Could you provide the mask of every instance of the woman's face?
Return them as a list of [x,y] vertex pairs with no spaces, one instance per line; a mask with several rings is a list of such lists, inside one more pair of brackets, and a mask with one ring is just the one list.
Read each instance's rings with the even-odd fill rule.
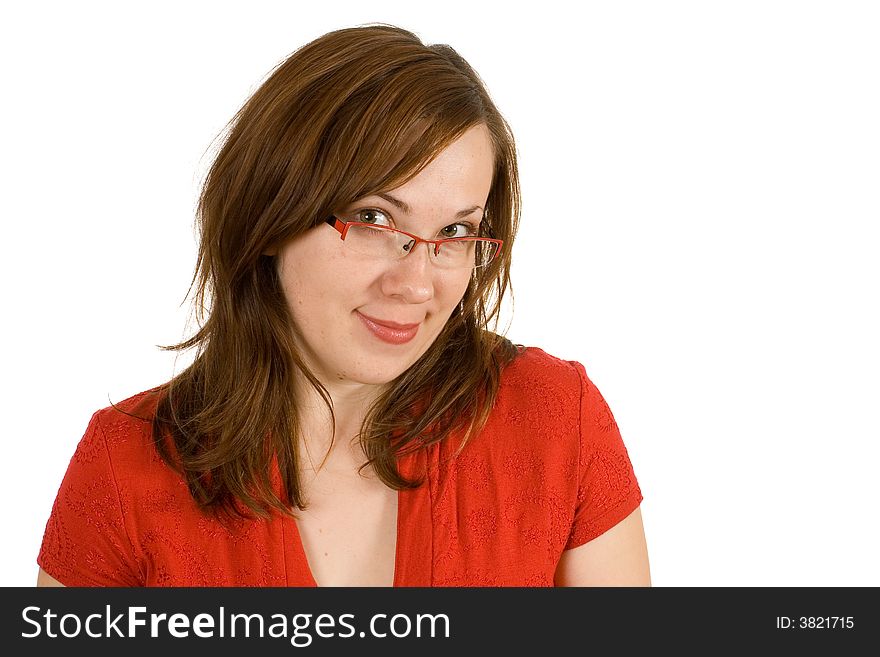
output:
[[[388,262],[352,251],[332,226],[323,224],[286,243],[279,251],[279,269],[282,286],[294,321],[299,330],[306,363],[324,385],[332,388],[342,384],[382,385],[396,378],[414,363],[436,339],[466,290],[473,271],[469,269],[441,269],[429,260],[428,245],[420,244],[402,259]],[[463,235],[465,230],[478,226],[483,213],[493,177],[494,155],[488,130],[481,124],[470,129],[438,155],[414,179],[380,196],[364,197],[339,212],[344,221],[357,220],[386,224],[427,239]]]

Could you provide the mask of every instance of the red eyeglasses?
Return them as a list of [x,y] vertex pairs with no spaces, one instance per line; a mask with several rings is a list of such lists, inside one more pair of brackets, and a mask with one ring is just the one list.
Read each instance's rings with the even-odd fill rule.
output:
[[387,226],[356,221],[344,221],[332,214],[324,221],[338,231],[347,248],[360,254],[386,260],[400,260],[412,252],[419,243],[427,243],[431,261],[439,267],[446,269],[482,268],[492,262],[500,251],[503,240],[472,236],[459,237],[430,240]]

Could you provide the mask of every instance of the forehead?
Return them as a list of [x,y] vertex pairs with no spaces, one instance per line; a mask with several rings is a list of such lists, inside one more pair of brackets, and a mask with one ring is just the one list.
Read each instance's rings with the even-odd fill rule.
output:
[[414,212],[424,203],[428,203],[458,212],[462,207],[476,205],[484,207],[491,186],[495,163],[494,147],[488,129],[482,124],[470,128],[436,155],[421,171],[404,183],[388,191],[388,194],[401,201],[400,210]]

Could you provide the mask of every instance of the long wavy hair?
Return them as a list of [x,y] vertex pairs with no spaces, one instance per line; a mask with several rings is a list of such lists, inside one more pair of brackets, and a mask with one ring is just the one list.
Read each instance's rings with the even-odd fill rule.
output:
[[458,435],[460,449],[485,423],[495,399],[502,370],[516,355],[516,347],[495,332],[501,300],[510,283],[510,255],[519,219],[520,199],[514,139],[476,72],[448,45],[425,45],[411,32],[385,24],[332,31],[299,49],[277,66],[231,121],[203,184],[197,211],[201,242],[191,289],[199,328],[191,338],[162,350],[198,349],[192,364],[161,387],[151,431],[163,460],[183,474],[194,499],[203,509],[240,516],[266,516],[274,509],[291,515],[307,506],[299,478],[299,420],[292,394],[294,379],[301,373],[333,411],[329,393],[309,370],[296,344],[292,319],[279,279],[276,253],[285,242],[319,225],[329,214],[361,197],[397,187],[413,177],[439,153],[472,126],[485,124],[494,144],[495,170],[485,211],[484,235],[505,240],[500,256],[488,266],[475,271],[464,296],[436,340],[416,363],[387,385],[366,414],[359,437],[367,462],[386,485],[397,490],[419,486],[424,478],[407,479],[397,470],[396,457]]

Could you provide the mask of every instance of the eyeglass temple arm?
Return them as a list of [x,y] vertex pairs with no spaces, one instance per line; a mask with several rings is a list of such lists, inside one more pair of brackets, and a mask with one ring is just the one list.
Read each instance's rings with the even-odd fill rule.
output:
[[341,221],[334,215],[329,215],[325,220],[325,222],[338,231],[341,239],[344,233],[344,228],[345,224]]

